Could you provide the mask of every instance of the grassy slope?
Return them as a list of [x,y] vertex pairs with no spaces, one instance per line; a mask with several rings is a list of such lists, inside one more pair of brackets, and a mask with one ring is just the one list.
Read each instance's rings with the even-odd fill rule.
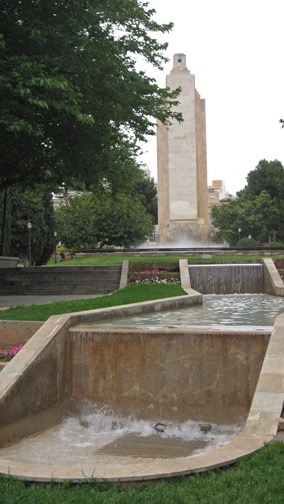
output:
[[186,294],[178,284],[158,284],[131,284],[124,288],[109,295],[97,298],[68,301],[61,301],[40,305],[24,305],[0,311],[0,320],[18,320],[41,321],[47,320],[51,316],[66,313],[89,310],[138,302],[182,295]]

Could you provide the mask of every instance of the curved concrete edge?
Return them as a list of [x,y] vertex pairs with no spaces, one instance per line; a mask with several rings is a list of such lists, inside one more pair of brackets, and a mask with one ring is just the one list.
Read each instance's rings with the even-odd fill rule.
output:
[[[120,456],[105,465],[85,465],[80,467],[69,464],[62,466],[38,464],[34,465],[2,459],[0,463],[0,472],[22,479],[41,482],[53,481],[58,482],[64,481],[79,482],[94,479],[101,482],[105,481],[114,482],[144,481],[188,475],[230,465],[242,458],[255,452],[273,439],[274,435],[265,433],[256,434],[255,425],[252,430],[247,429],[232,442],[214,450],[186,457],[171,459],[133,459],[131,464],[125,466]],[[271,416],[263,422],[268,425],[271,420]]]
[[248,441],[245,436],[243,440],[239,439],[227,445],[203,454],[173,459],[144,459],[144,461],[133,459],[132,464],[125,466],[121,460],[104,465],[97,466],[91,465],[86,465],[79,468],[71,465],[60,466],[39,464],[25,464],[12,462],[8,460],[0,460],[0,472],[6,474],[22,479],[40,482],[50,482],[48,481],[60,482],[68,480],[74,483],[90,480],[116,482],[145,481],[188,475],[230,465],[243,457],[253,453],[263,446],[262,438],[255,438],[249,441],[250,445],[248,451]]
[[[256,389],[245,427],[241,434],[231,442],[214,450],[186,457],[181,457],[173,459],[135,459],[128,465],[124,465],[119,457],[110,464],[76,466],[69,464],[62,466],[38,464],[25,464],[0,458],[0,472],[24,479],[43,482],[68,480],[74,482],[80,482],[92,479],[99,481],[121,482],[134,481],[143,481],[191,474],[229,465],[244,457],[253,453],[266,444],[272,441],[277,433],[279,421],[282,412],[284,395],[284,314],[277,316],[264,360]],[[36,334],[27,344],[26,352],[22,349],[19,353],[1,374],[0,379],[1,390],[0,399],[5,393],[5,388],[13,386],[25,369],[32,361],[38,353],[44,351],[44,346],[59,333],[62,327],[73,325],[84,319],[84,313],[78,313],[68,317],[52,317]],[[120,308],[124,310],[125,306]]]

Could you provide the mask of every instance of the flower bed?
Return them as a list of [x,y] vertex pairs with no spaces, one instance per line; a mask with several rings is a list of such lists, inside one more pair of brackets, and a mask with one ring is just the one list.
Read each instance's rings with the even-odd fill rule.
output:
[[0,349],[0,362],[7,362],[11,360],[21,349],[23,346],[24,345],[20,344],[12,347],[8,349]]
[[160,264],[151,266],[147,264],[139,264],[139,270],[136,264],[133,269],[131,267],[129,272],[128,279],[129,283],[141,283],[145,284],[154,283],[171,283],[180,284],[180,278],[179,269],[177,265],[173,264],[166,264],[164,265]]

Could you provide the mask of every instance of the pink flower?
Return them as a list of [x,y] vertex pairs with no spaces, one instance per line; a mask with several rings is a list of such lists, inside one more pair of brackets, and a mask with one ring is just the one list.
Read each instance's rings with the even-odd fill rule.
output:
[[10,354],[14,356],[15,354],[16,356],[16,352],[17,354],[23,346],[21,343],[20,345],[13,347],[10,349]]
[[23,346],[24,345],[20,344],[19,345],[12,347],[9,349],[0,349],[0,360],[10,360],[20,351]]

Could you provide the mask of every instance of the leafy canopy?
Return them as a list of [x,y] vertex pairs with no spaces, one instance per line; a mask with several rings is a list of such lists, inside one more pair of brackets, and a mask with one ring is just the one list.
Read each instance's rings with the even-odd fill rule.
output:
[[235,246],[238,242],[240,238],[246,238],[250,236],[258,242],[268,242],[276,237],[278,241],[284,240],[284,227],[283,223],[284,201],[284,169],[281,163],[277,160],[269,162],[262,159],[254,170],[250,171],[247,177],[247,184],[243,190],[239,192],[237,198],[218,206],[212,207],[212,217],[214,226],[218,227],[217,238],[227,241],[231,246]]
[[87,193],[70,198],[68,206],[62,205],[55,212],[55,216],[58,234],[58,238],[66,248],[72,251],[78,251],[88,248],[100,248],[105,245],[122,246],[128,247],[133,244],[145,241],[147,237],[152,231],[153,227],[150,216],[138,197],[129,196],[123,193],[112,194],[108,190],[102,191],[99,196],[91,193]]
[[177,101],[178,90],[172,91],[166,88],[159,88],[156,81],[137,68],[137,58],[161,69],[166,59],[163,53],[168,44],[158,42],[156,37],[171,30],[172,24],[158,24],[154,19],[155,10],[149,9],[147,3],[139,0],[42,0],[2,0],[0,10],[0,97],[1,101],[0,120],[0,143],[2,155],[0,163],[0,190],[16,183],[31,185],[47,182],[56,185],[71,185],[79,181],[93,186],[104,177],[113,179],[118,177],[126,162],[132,160],[134,164],[138,150],[137,142],[144,141],[149,134],[153,134],[156,118],[166,123],[174,118],[181,120],[180,114],[172,110]]
[[252,200],[254,197],[259,196],[262,191],[266,191],[272,198],[277,198],[284,199],[284,169],[281,163],[277,160],[271,161],[261,160],[254,170],[250,171],[247,176],[247,184],[244,189],[238,192],[238,196],[244,197]]

